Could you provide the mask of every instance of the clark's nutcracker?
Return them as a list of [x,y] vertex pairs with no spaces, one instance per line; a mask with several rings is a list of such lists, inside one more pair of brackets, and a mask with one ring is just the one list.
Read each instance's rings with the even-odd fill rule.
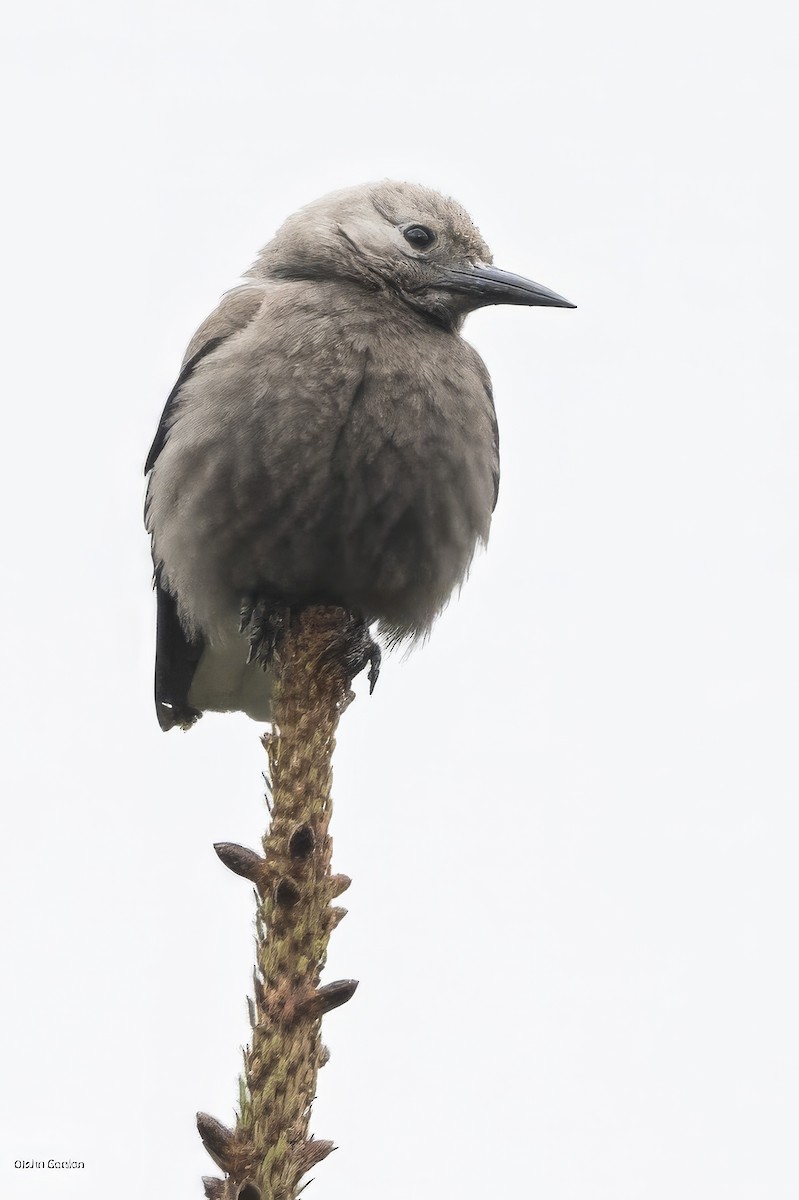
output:
[[[575,307],[542,285],[493,267],[490,251],[465,211],[455,202],[421,186],[383,181],[332,193],[290,217],[260,255],[242,284],[226,294],[192,339],[147,460],[146,526],[151,535],[157,596],[156,707],[161,728],[188,727],[204,710],[243,711],[258,720],[269,720],[270,681],[264,674],[290,610],[311,603],[343,606],[366,638],[372,622],[390,644],[425,633],[467,572],[477,544],[486,542],[499,485],[498,435],[489,374],[477,353],[459,334],[466,314],[482,305],[505,304]],[[372,683],[378,663],[372,651]]]

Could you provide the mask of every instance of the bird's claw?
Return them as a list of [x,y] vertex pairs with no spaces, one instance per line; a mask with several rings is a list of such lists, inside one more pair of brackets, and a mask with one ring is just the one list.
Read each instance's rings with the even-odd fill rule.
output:
[[[246,597],[241,602],[239,632],[247,637],[249,644],[247,663],[256,663],[267,669],[275,659],[280,657],[280,647],[291,621],[291,608],[272,602]],[[340,655],[350,681],[368,667],[369,693],[373,693],[379,676],[382,656],[380,647],[370,634],[368,623],[364,618],[352,615],[335,652]]]
[[277,606],[264,600],[254,601],[246,597],[241,603],[239,632],[247,635],[249,646],[247,664],[256,663],[266,670],[275,658],[279,657],[280,645],[290,622],[290,610],[283,606]]
[[379,677],[382,655],[380,647],[374,640],[370,638],[371,644],[369,652],[369,669],[368,673],[369,689],[369,695],[373,693]]
[[369,693],[373,694],[379,675],[382,655],[379,645],[371,636],[368,623],[359,617],[349,628],[344,635],[343,660],[350,679],[358,675],[368,666]]
[[252,618],[254,606],[254,601],[249,597],[245,597],[242,601],[240,611],[239,634],[244,634],[248,627]]

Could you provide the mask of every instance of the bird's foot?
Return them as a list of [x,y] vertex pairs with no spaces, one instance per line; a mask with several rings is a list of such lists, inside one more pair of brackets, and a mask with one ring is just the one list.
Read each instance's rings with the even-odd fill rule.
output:
[[368,667],[369,693],[373,693],[379,676],[382,656],[379,645],[371,636],[368,623],[363,617],[353,617],[343,636],[341,648],[342,659],[351,680]]
[[249,647],[247,663],[256,663],[266,670],[280,652],[280,644],[288,628],[290,621],[290,608],[264,600],[256,600],[251,597],[245,597],[241,604],[239,632],[247,636]]

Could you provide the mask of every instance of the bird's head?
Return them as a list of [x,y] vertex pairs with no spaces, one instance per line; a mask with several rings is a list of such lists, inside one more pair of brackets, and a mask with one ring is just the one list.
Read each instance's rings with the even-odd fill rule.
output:
[[425,186],[387,181],[337,191],[315,201],[290,217],[262,252],[252,271],[260,276],[316,280],[347,279],[373,290],[390,290],[415,309],[450,327],[458,327],[468,312],[493,303],[573,308],[571,303],[538,283],[493,267],[490,250],[462,206]]

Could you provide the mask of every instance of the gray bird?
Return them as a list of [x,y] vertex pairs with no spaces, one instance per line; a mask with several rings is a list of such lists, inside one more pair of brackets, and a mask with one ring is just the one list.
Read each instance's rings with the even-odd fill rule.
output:
[[[349,609],[363,632],[374,622],[388,644],[425,635],[468,569],[477,545],[487,540],[499,482],[498,435],[489,374],[477,353],[459,334],[466,314],[485,305],[575,306],[537,283],[493,267],[488,247],[460,205],[423,186],[383,181],[334,192],[292,215],[261,253],[241,285],[226,294],[192,339],[147,460],[146,526],[151,535],[157,597],[156,708],[162,729],[190,726],[204,710],[243,711],[258,720],[269,720],[269,664],[291,609],[315,602]],[[372,686],[379,660],[372,651]]]

